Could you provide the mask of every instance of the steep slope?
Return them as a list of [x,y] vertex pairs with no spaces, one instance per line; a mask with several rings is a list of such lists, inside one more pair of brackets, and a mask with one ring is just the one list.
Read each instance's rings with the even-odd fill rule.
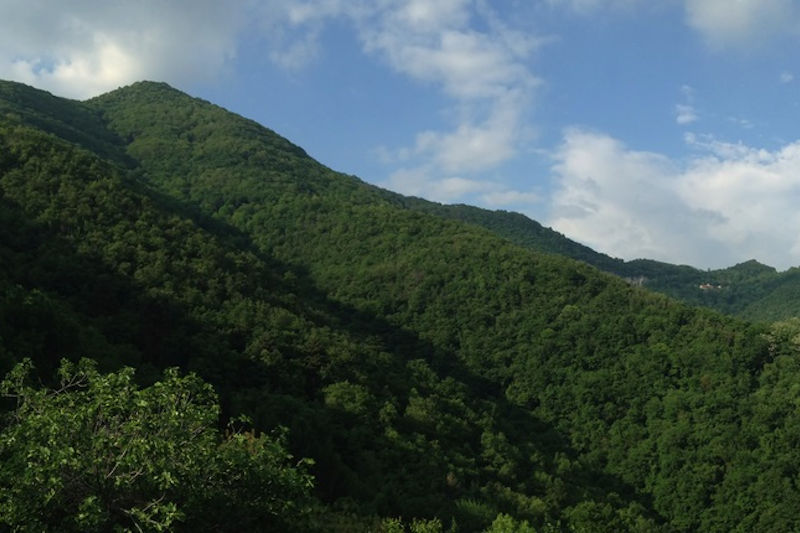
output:
[[563,235],[532,220],[522,214],[500,210],[492,211],[462,204],[454,205],[445,205],[414,198],[403,197],[402,204],[408,208],[430,213],[443,217],[462,221],[483,227],[515,244],[538,251],[563,255],[589,264],[604,271],[628,278],[630,270],[624,261],[605,255],[569,239]]
[[46,132],[51,133],[123,165],[131,163],[125,155],[124,144],[115,134],[105,127],[98,112],[80,102],[56,97],[44,91],[35,90],[22,84],[0,80],[0,118],[13,123],[23,123]]
[[[528,252],[475,227],[396,208],[385,194],[352,178],[333,173],[286,144],[269,131],[161,86],[142,84],[94,100],[119,136],[132,139],[127,152],[141,162],[147,179],[166,193],[191,203],[247,233],[260,248],[289,263],[305,266],[315,284],[337,301],[413,333],[432,345],[434,369],[460,362],[487,381],[487,394],[500,394],[559,428],[578,452],[581,463],[629,482],[637,494],[653,499],[653,508],[678,529],[690,529],[758,511],[754,508],[722,513],[711,503],[724,497],[717,491],[737,460],[737,450],[748,447],[748,435],[729,414],[738,412],[754,387],[752,378],[771,356],[758,331],[708,312],[689,309],[638,290],[576,262]],[[179,137],[153,124],[184,121]],[[604,512],[602,505],[585,508],[594,524]],[[691,404],[692,422],[681,422]],[[677,423],[684,433],[679,438],[671,428]],[[167,154],[157,146],[178,146]]]
[[465,205],[444,205],[416,198],[409,198],[395,195],[397,204],[412,209],[481,226],[514,243],[533,250],[563,255],[589,264],[599,269],[619,276],[630,282],[681,300],[693,305],[701,305],[726,313],[753,320],[772,321],[800,316],[800,299],[796,298],[800,290],[800,282],[794,269],[779,274],[775,269],[752,260],[724,269],[704,271],[688,266],[643,259],[625,261],[600,253],[569,239],[563,235],[532,220],[521,214],[504,211],[493,211]]
[[[402,198],[326,168],[274,132],[161,84],[139,83],[81,104],[55,99],[59,107],[92,117],[73,121],[88,131],[45,128],[13,110],[0,121],[0,200],[9,221],[37,238],[30,241],[0,229],[0,289],[6,294],[0,317],[0,353],[8,363],[30,353],[44,362],[85,350],[109,366],[137,364],[145,380],[164,365],[194,369],[218,388],[227,412],[249,414],[259,429],[288,425],[292,452],[313,458],[323,529],[376,530],[375,516],[437,517],[463,531],[481,531],[502,511],[547,530],[668,531],[792,530],[800,527],[794,436],[797,366],[796,325],[788,324],[773,332],[650,293],[580,262],[519,247],[485,228],[404,206]],[[52,98],[18,86],[26,96],[5,99],[9,109]],[[54,332],[51,344],[35,342],[41,331]],[[109,139],[106,150],[84,139]],[[34,318],[15,324],[20,309]],[[34,105],[30,116],[50,116]],[[79,331],[78,336],[63,335],[65,326]]]
[[[132,143],[133,154],[140,150],[152,161],[157,159],[163,166],[168,160],[173,168],[159,168],[158,172],[170,172],[173,178],[168,186],[194,191],[198,189],[178,182],[196,170],[187,166],[189,161],[203,167],[201,179],[206,180],[203,197],[194,199],[213,212],[219,207],[208,202],[222,202],[229,210],[247,203],[246,187],[239,186],[235,195],[226,194],[227,183],[223,176],[212,174],[211,168],[217,171],[234,166],[240,174],[246,167],[251,174],[254,168],[268,169],[272,179],[277,179],[271,190],[278,194],[315,191],[345,195],[355,202],[381,202],[480,226],[516,244],[538,251],[564,255],[694,305],[703,305],[725,313],[758,320],[771,320],[800,316],[800,301],[782,295],[800,291],[792,282],[773,270],[749,270],[747,275],[735,267],[707,272],[687,266],[648,260],[624,261],[599,253],[529,219],[523,215],[501,211],[490,211],[469,206],[449,206],[402,196],[370,186],[354,178],[343,180],[331,178],[329,171],[311,163],[302,149],[275,135],[259,135],[260,126],[247,120],[234,125],[225,120],[226,112],[217,108],[218,117],[209,116],[205,124],[198,123],[192,110],[198,103],[187,103],[182,115],[166,112],[150,119],[158,121],[147,141],[155,144],[147,147],[141,137]],[[222,140],[225,135],[234,135],[249,142],[227,147]],[[135,137],[142,123],[124,129],[127,138]],[[170,135],[169,128],[189,128],[179,135]],[[295,180],[283,181],[282,173],[288,171],[295,175]],[[201,143],[209,152],[202,154],[191,152]],[[776,285],[793,286],[789,291],[773,292]],[[217,129],[216,119],[231,128],[224,131]],[[722,290],[707,290],[700,286],[722,286]],[[101,100],[108,105],[114,96],[108,95]],[[162,134],[172,141],[161,146]],[[169,87],[159,86],[166,96]],[[252,143],[252,138],[258,138],[262,145]],[[115,120],[131,121],[133,116]],[[272,148],[270,152],[265,151],[264,146]],[[217,139],[223,144],[216,147]]]
[[[4,208],[1,254],[0,354],[6,369],[22,356],[33,355],[45,379],[61,356],[92,355],[108,369],[124,364],[138,366],[140,379],[150,381],[163,366],[179,365],[196,371],[216,386],[227,412],[246,412],[262,430],[280,423],[289,427],[293,452],[314,458],[317,495],[337,507],[322,511],[324,524],[337,515],[343,531],[370,527],[374,514],[454,517],[465,531],[486,527],[500,510],[541,522],[567,518],[577,505],[610,509],[609,526],[638,517],[646,522],[657,517],[636,503],[634,492],[618,479],[592,471],[551,425],[495,395],[496,385],[472,374],[455,357],[412,332],[327,296],[299,265],[289,265],[254,247],[249,235],[202,214],[199,209],[152,191],[140,179],[141,169],[129,170],[15,118],[0,124],[0,199]],[[284,185],[301,189],[319,184],[298,181]],[[558,468],[551,458],[564,457]]]

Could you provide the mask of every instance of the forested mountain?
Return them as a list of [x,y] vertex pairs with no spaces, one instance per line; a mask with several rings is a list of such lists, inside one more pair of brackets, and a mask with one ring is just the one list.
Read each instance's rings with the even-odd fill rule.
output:
[[706,271],[684,265],[677,265],[645,259],[626,261],[597,252],[521,214],[501,210],[493,211],[465,205],[445,205],[420,199],[395,195],[399,204],[409,208],[481,226],[514,243],[534,250],[558,254],[582,261],[602,270],[622,277],[631,283],[668,295],[694,305],[706,306],[722,312],[753,320],[770,322],[800,316],[800,269],[795,268],[779,273],[775,269],[752,260],[728,268]]
[[[63,99],[15,83],[0,85],[0,366],[9,376],[0,389],[9,398],[0,433],[0,522],[13,529],[102,531],[117,526],[133,529],[355,531],[771,531],[800,529],[796,413],[800,324],[791,321],[767,328],[673,301],[575,260],[539,251],[480,221],[391,193],[328,169],[273,131],[159,83],[141,82],[82,103]],[[731,269],[730,275],[754,276],[747,265]]]

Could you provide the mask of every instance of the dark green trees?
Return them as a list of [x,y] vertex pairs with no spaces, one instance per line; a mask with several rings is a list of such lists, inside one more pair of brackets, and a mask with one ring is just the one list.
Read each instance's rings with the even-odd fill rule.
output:
[[[513,245],[519,218],[509,215],[499,227],[469,209],[431,210],[326,168],[268,129],[160,84],[141,83],[79,105],[19,87],[4,91],[0,81],[0,364],[3,372],[30,356],[43,376],[53,375],[61,357],[91,356],[107,377],[83,364],[62,369],[62,383],[41,390],[25,387],[20,366],[5,386],[20,402],[0,423],[0,500],[3,519],[21,529],[228,529],[301,528],[309,477],[286,456],[312,457],[316,506],[310,521],[326,531],[451,530],[609,531],[794,530],[800,522],[797,441],[800,372],[792,323],[772,331],[657,296],[579,262]],[[232,413],[246,413],[258,430],[287,426],[286,438],[222,431]],[[738,281],[772,274],[754,264],[728,273]],[[197,379],[162,370],[171,366],[195,372],[214,387],[220,401]],[[125,366],[133,366],[144,389],[135,387]],[[658,273],[663,265],[640,263],[636,267]]]
[[222,436],[217,428],[219,411],[213,389],[194,375],[180,376],[176,370],[166,371],[162,380],[142,390],[134,384],[132,368],[102,376],[88,359],[76,364],[62,362],[58,382],[53,388],[33,388],[26,384],[31,366],[30,360],[17,365],[0,387],[0,392],[17,402],[0,437],[0,523],[20,531],[199,530],[238,531],[277,526],[284,530],[299,527],[311,484],[304,460],[295,464],[285,449],[282,434],[270,436],[228,430]]

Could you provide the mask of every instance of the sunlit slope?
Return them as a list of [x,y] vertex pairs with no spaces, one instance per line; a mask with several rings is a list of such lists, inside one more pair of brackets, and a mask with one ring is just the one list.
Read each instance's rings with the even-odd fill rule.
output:
[[[648,523],[662,522],[655,512],[635,504],[635,492],[616,476],[592,472],[553,424],[505,400],[494,383],[471,372],[454,353],[374,313],[347,304],[320,287],[303,264],[285,262],[226,221],[205,215],[204,208],[150,188],[150,176],[137,157],[127,155],[125,166],[102,156],[58,129],[43,130],[16,115],[0,123],[0,186],[3,222],[0,245],[0,352],[4,370],[24,356],[32,356],[45,380],[61,357],[93,356],[106,369],[134,365],[142,382],[153,380],[161,368],[175,365],[197,372],[216,387],[226,412],[247,414],[264,431],[278,424],[288,426],[292,452],[315,459],[315,486],[324,522],[340,520],[344,531],[366,528],[381,516],[440,517],[444,522],[455,518],[465,531],[487,527],[500,511],[541,524],[560,520],[581,524],[577,505],[610,509],[609,524],[624,524],[630,513]],[[21,88],[58,105],[66,113],[89,113],[85,106]],[[83,136],[124,139],[93,124]],[[557,455],[573,462],[557,468],[551,459]],[[286,180],[288,197],[296,184]]]
[[[166,365],[196,370],[220,392],[225,412],[249,414],[261,430],[286,424],[293,453],[315,459],[315,489],[326,524],[339,523],[342,531],[371,529],[380,517],[436,517],[465,531],[483,531],[501,512],[545,530],[670,531],[790,530],[800,528],[799,493],[794,483],[797,378],[797,326],[789,322],[771,331],[653,294],[579,261],[527,248],[472,220],[459,220],[328,169],[269,129],[161,84],[140,83],[80,104],[11,84],[21,96],[5,96],[0,124],[0,198],[4,225],[0,232],[0,355],[6,365],[28,354],[51,366],[56,357],[92,355],[109,367],[135,364],[144,380]],[[74,131],[45,124],[74,113]],[[59,109],[55,117],[39,100]]]
[[620,276],[630,283],[677,298],[693,305],[699,305],[752,320],[773,321],[800,316],[800,279],[796,268],[780,273],[773,268],[751,260],[728,268],[713,270],[702,270],[688,266],[643,259],[624,261],[595,251],[518,213],[503,211],[493,211],[465,205],[444,205],[413,198],[400,197],[399,202],[409,208],[436,214],[443,217],[460,220],[486,228],[516,244],[538,251],[558,254],[582,261],[604,271]]
[[[162,86],[142,84],[94,100],[115,132],[131,140],[128,153],[139,160],[149,181],[167,193],[190,203],[248,234],[259,248],[308,271],[311,279],[334,300],[415,334],[433,347],[437,366],[455,360],[486,381],[483,386],[555,425],[591,468],[619,476],[678,529],[735,524],[734,516],[762,520],[756,501],[735,512],[730,507],[741,482],[736,466],[757,437],[740,427],[736,414],[746,412],[761,368],[775,355],[757,329],[641,291],[620,280],[568,259],[529,252],[477,227],[399,208],[391,195],[325,168],[268,130]],[[174,121],[178,136],[161,127]],[[687,430],[679,439],[672,429],[677,425]],[[689,425],[679,422],[691,411]],[[166,154],[159,146],[177,146]]]

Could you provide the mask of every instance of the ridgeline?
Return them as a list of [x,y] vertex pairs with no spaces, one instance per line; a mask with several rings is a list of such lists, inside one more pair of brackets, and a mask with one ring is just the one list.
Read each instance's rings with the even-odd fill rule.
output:
[[[690,301],[761,319],[796,314],[783,297],[795,277],[750,263],[713,274],[645,261],[624,263],[576,244],[520,215],[436,204],[398,195],[328,169],[295,145],[260,125],[159,83],[141,82],[84,102],[62,99],[20,84],[0,81],[0,371],[10,374],[1,390],[8,398],[0,432],[0,523],[12,529],[103,531],[114,527],[186,530],[409,531],[782,531],[800,529],[798,432],[798,322],[759,325],[657,294],[622,278],[647,277],[646,284]],[[725,297],[730,286],[759,287],[757,296]]]

